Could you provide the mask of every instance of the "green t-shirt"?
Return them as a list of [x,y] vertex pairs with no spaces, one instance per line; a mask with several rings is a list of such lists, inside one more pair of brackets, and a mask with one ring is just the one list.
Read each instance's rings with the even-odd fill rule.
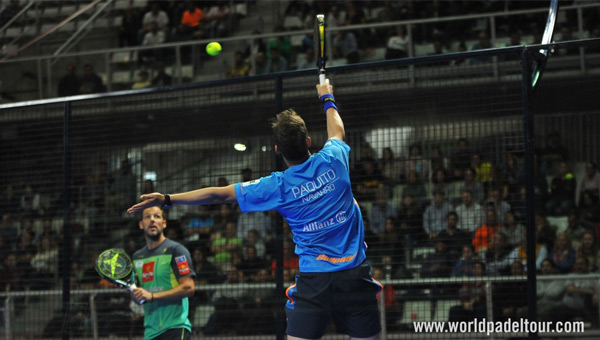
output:
[[[149,250],[147,246],[133,253],[133,262],[138,281],[141,287],[151,292],[167,291],[179,285],[180,278],[196,275],[193,268],[192,259],[188,250],[182,245],[166,238],[157,248]],[[158,300],[143,304],[145,314],[144,323],[145,330],[144,339],[152,339],[170,329],[185,328],[191,332],[191,324],[188,318],[189,306],[188,297],[180,300]]]

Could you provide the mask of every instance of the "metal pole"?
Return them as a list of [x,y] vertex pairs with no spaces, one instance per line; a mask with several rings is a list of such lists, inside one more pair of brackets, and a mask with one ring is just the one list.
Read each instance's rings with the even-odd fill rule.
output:
[[[275,222],[276,226],[275,230],[276,238],[276,247],[275,251],[276,267],[275,275],[276,289],[276,296],[283,296],[284,288],[283,265],[284,261],[283,254],[283,231],[284,225],[282,216],[278,216]],[[281,306],[277,306],[276,311],[276,340],[285,340],[285,311]],[[275,86],[275,100],[276,112],[281,112],[283,109],[282,102],[283,92],[282,77],[277,75]],[[282,156],[276,155],[276,170],[281,172],[284,168]]]
[[69,316],[70,302],[71,246],[70,201],[70,186],[71,176],[70,172],[71,168],[70,159],[70,132],[71,110],[71,102],[65,102],[63,141],[63,205],[63,242],[62,271],[63,286],[62,287],[62,299],[63,321],[62,340],[68,340],[70,335]]
[[98,321],[95,303],[95,298],[96,294],[91,294],[89,298],[90,314],[92,333],[93,338],[94,340],[98,340],[99,336],[98,329]]
[[386,339],[387,337],[386,319],[385,298],[385,289],[382,289],[379,294],[380,319],[381,326],[382,330],[380,336],[381,339]]
[[10,297],[6,297],[5,301],[4,316],[5,329],[4,331],[5,335],[5,339],[10,340],[12,339],[11,323],[12,305],[12,298]]
[[[527,264],[528,304],[528,317],[529,321],[537,321],[537,299],[536,276],[536,231],[534,223],[535,205],[534,189],[533,184],[535,174],[534,173],[534,122],[533,115],[530,109],[531,75],[530,55],[527,49],[523,48],[521,56],[522,75],[523,115],[523,131],[525,155],[525,167],[526,207],[526,242]],[[528,339],[537,339],[537,333],[530,333]]]
[[38,88],[38,93],[39,99],[43,99],[43,73],[42,60],[40,59],[38,59],[36,65],[37,63],[37,68]]
[[[579,39],[583,39],[583,23],[582,8],[578,8],[577,11],[578,25],[578,29]],[[580,70],[582,74],[586,71],[585,56],[585,50],[583,46],[579,47],[580,65]]]

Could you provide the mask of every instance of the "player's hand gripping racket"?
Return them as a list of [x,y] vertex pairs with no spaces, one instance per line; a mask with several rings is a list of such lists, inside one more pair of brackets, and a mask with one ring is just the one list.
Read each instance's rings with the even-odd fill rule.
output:
[[323,85],[326,77],[325,72],[326,57],[325,34],[325,20],[323,14],[317,14],[315,21],[315,30],[313,39],[314,41],[315,58],[319,76],[319,81],[321,85]]
[[[96,270],[101,277],[116,285],[127,289],[131,292],[137,287],[134,282],[133,277],[133,266],[131,258],[126,253],[123,249],[107,249],[100,254],[96,262]],[[138,302],[142,304],[146,301],[142,299]]]

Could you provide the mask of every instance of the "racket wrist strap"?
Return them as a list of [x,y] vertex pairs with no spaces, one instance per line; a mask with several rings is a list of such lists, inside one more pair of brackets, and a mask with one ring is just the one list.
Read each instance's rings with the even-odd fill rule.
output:
[[325,94],[320,97],[320,98],[322,102],[324,110],[324,111],[326,114],[329,108],[333,108],[337,111],[338,109],[336,105],[335,99],[333,95],[331,94]]

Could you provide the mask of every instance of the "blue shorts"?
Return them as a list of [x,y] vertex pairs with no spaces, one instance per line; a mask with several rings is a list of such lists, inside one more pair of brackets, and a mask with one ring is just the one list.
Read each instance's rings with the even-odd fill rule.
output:
[[291,336],[308,339],[315,339],[320,338],[324,335],[330,319],[333,318],[337,331],[350,336],[362,338],[374,336],[381,331],[380,317],[377,299],[377,294],[382,290],[382,285],[370,276],[370,267],[366,262],[355,268],[338,272],[316,273],[298,273],[295,284],[289,287],[286,292],[288,299],[286,304],[287,324],[287,334]]

